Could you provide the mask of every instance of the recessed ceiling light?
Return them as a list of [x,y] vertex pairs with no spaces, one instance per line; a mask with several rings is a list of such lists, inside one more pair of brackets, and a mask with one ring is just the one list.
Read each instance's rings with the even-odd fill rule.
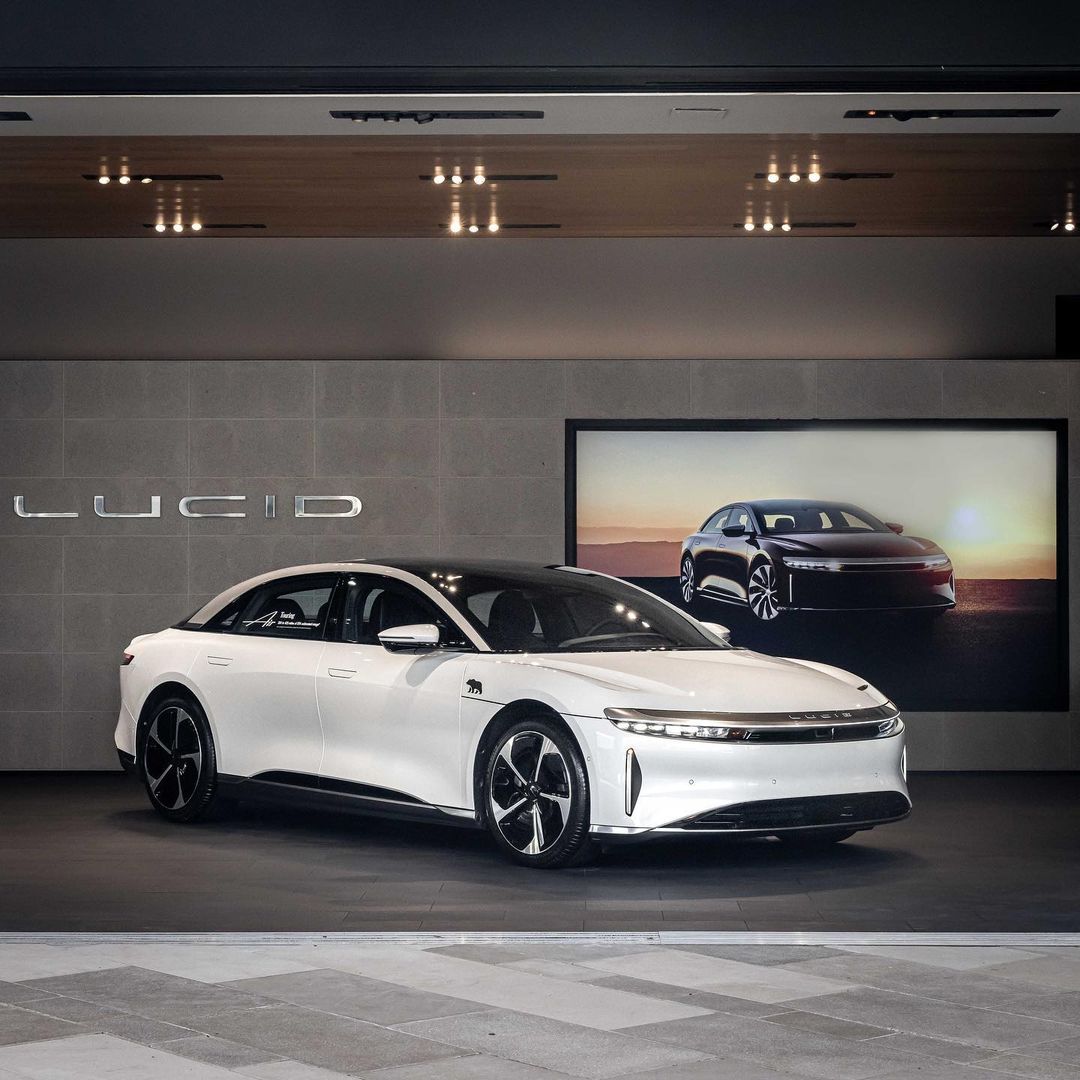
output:
[[797,172],[791,172],[788,177],[789,181],[792,183],[796,183],[800,181],[802,176]]
[[489,232],[494,233],[498,232],[500,228],[498,222],[493,220],[489,223],[488,228]]
[[181,233],[184,228],[183,224],[180,222],[175,222],[172,227],[173,231],[177,233]]
[[752,221],[748,221],[744,223],[743,227],[745,231],[750,232],[755,229],[755,225]]
[[443,174],[436,172],[432,178],[432,182],[437,185],[441,185],[445,182],[446,178]]
[[159,222],[154,225],[155,232],[162,233],[166,232],[166,227],[163,222]]
[[456,185],[459,185],[463,183],[463,178],[460,173],[456,173],[451,176],[451,182]]
[[192,230],[197,232],[202,230],[202,224],[197,221],[193,221],[190,226]]
[[473,234],[478,233],[479,231],[479,226],[476,224],[472,224],[468,227],[468,231]]
[[777,183],[780,179],[780,175],[777,171],[773,170],[767,174],[766,178],[769,183]]
[[131,180],[131,175],[123,174],[118,177],[118,182],[122,185],[126,185],[130,184]]
[[791,232],[791,224],[787,222],[785,222],[780,225],[783,232]]
[[819,182],[821,178],[821,174],[815,171],[811,171],[808,175],[807,178],[810,183],[815,183]]
[[149,176],[141,177],[140,182],[143,184],[148,184],[152,182],[153,178]]
[[774,226],[772,222],[767,220],[763,223],[762,227],[765,232],[769,232],[773,231]]
[[1065,231],[1072,232],[1076,229],[1075,222],[1069,221],[1064,224]]
[[481,171],[477,170],[472,177],[474,184],[479,186],[484,184],[486,181],[486,175]]
[[106,185],[110,183],[111,179],[110,175],[102,175],[98,177],[98,183],[102,185]]

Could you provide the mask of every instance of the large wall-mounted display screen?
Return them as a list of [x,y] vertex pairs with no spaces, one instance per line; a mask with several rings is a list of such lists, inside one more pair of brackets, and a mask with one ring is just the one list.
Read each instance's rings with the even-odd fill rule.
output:
[[910,711],[1054,711],[1068,708],[1065,578],[1065,422],[917,421],[710,422],[573,420],[567,430],[567,560],[573,564],[623,577],[732,630],[734,643],[762,651],[834,664],[864,676]]

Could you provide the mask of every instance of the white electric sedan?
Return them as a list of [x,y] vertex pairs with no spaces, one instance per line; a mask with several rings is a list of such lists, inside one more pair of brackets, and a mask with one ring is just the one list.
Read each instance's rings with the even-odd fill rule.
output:
[[903,726],[895,706],[875,688],[842,670],[809,661],[778,659],[732,647],[722,626],[701,622],[643,590],[611,577],[571,567],[433,559],[403,559],[376,565],[360,561],[300,566],[262,575],[230,588],[174,628],[135,638],[124,652],[116,743],[122,763],[144,781],[153,807],[169,821],[193,822],[221,799],[269,797],[487,828],[506,855],[525,866],[556,867],[583,863],[601,843],[699,833],[771,836],[800,843],[830,843],[909,814]]

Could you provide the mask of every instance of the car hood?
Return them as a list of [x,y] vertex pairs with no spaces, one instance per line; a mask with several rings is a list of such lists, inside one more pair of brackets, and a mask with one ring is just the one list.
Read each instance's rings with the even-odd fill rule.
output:
[[885,533],[856,532],[852,533],[832,532],[821,532],[793,535],[771,535],[763,538],[769,543],[794,554],[799,553],[861,557],[913,556],[942,553],[940,547],[933,541],[919,537],[899,535],[891,532]]
[[[618,707],[730,712],[766,712],[865,709],[885,702],[885,697],[854,675],[825,665],[772,657],[742,649],[693,651],[611,652],[494,656],[504,692],[521,696],[523,683],[544,688],[568,710],[583,715],[602,715],[603,708]],[[518,670],[514,678],[513,668],[529,668],[528,673]]]

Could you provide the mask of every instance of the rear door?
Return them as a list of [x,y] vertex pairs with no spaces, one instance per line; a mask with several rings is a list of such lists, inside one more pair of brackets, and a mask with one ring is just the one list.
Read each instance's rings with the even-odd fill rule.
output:
[[331,573],[296,576],[274,580],[250,592],[238,606],[228,625],[219,634],[205,633],[206,644],[197,658],[191,674],[203,692],[215,731],[219,771],[230,775],[250,776],[279,770],[316,776],[322,755],[323,737],[316,701],[315,676],[325,645],[324,636],[339,575]]

